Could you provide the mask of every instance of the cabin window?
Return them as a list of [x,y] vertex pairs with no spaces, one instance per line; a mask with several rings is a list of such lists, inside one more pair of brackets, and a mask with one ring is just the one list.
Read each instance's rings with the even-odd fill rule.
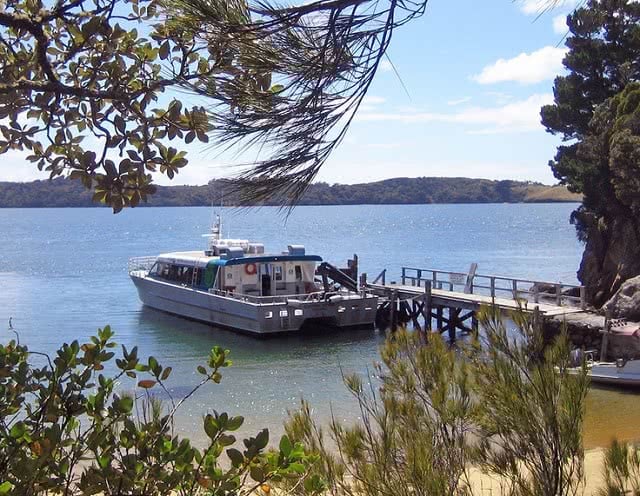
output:
[[275,266],[274,268],[275,280],[278,281],[282,281],[283,279],[283,275],[282,266]]
[[193,269],[194,268],[185,266],[185,267],[180,268],[182,269],[180,276],[180,282],[187,285],[191,285],[193,277]]
[[302,281],[302,269],[300,265],[296,265],[295,268],[295,280],[298,281]]
[[158,263],[157,266],[156,272],[155,274],[160,278],[164,279],[168,279],[169,269],[169,265],[165,263]]

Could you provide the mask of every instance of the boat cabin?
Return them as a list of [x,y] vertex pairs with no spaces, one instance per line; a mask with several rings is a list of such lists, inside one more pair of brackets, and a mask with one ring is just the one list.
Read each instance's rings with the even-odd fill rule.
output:
[[319,290],[314,281],[316,263],[323,261],[319,255],[306,255],[304,245],[290,245],[287,252],[275,255],[265,254],[263,245],[250,243],[244,240],[219,240],[217,244],[211,246],[209,250],[196,252],[179,252],[160,255],[149,272],[149,276],[169,282],[206,291],[214,290],[252,296],[273,296],[306,294],[315,292]]

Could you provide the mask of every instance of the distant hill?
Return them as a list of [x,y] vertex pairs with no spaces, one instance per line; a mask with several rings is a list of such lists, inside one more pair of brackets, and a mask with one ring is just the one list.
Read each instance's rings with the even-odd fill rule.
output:
[[[498,181],[482,179],[422,177],[418,178],[397,178],[368,183],[350,185],[317,183],[311,185],[300,202],[301,205],[393,204],[466,203],[577,202],[581,201],[581,196],[570,192],[563,186],[549,186],[538,183],[506,180]],[[79,182],[58,178],[51,181],[46,180],[24,183],[0,182],[0,208],[17,207],[78,207],[101,206],[92,202],[90,193]],[[225,181],[212,181],[208,184],[200,186],[158,186],[158,190],[145,206],[209,206],[213,200],[217,202],[225,188]],[[230,206],[239,204],[237,197],[225,195],[225,204]]]

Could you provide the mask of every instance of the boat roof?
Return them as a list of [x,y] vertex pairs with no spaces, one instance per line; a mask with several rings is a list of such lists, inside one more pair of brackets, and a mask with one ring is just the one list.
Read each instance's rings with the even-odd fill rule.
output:
[[199,265],[206,265],[210,264],[220,266],[229,266],[256,263],[299,261],[307,261],[322,262],[322,258],[318,255],[292,255],[287,253],[279,254],[258,254],[233,258],[222,258],[218,256],[206,256],[203,251],[190,251],[188,252],[177,252],[165,253],[158,256],[158,261],[171,263],[184,262]]
[[295,261],[311,261],[322,262],[322,258],[317,255],[291,255],[287,254],[277,255],[262,254],[258,255],[249,256],[227,259],[222,259],[220,258],[212,260],[214,265],[227,266],[256,263],[276,262]]

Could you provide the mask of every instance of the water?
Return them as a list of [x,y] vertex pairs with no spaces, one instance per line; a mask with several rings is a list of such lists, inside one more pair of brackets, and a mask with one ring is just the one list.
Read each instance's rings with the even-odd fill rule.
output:
[[[154,355],[162,363],[175,368],[169,383],[176,395],[185,394],[200,379],[194,368],[205,360],[208,350],[216,343],[232,350],[233,367],[225,372],[223,383],[203,388],[179,411],[179,429],[192,436],[199,432],[201,416],[212,409],[246,416],[246,431],[267,427],[279,434],[287,410],[296,408],[302,396],[310,401],[318,418],[325,421],[332,415],[345,420],[358,417],[352,400],[342,384],[341,373],[367,373],[384,338],[378,330],[298,336],[261,340],[178,318],[142,307],[126,271],[128,257],[204,247],[201,235],[209,230],[212,214],[209,208],[139,208],[114,215],[107,209],[0,209],[0,230],[3,234],[0,259],[0,333],[11,316],[21,338],[33,350],[51,352],[63,341],[86,338],[107,323],[116,331],[116,340],[130,348],[138,344],[143,356]],[[304,244],[308,251],[340,265],[357,252],[362,270],[373,277],[386,267],[391,277],[398,277],[400,265],[465,271],[471,262],[479,263],[479,272],[574,283],[582,249],[567,218],[575,205],[568,204],[492,205],[338,206],[297,208],[287,220],[274,208],[224,212],[225,236],[265,242],[268,251],[284,250],[287,244]],[[605,445],[617,431],[628,437],[634,433],[620,428],[619,422],[636,425],[640,415],[633,395],[597,389],[589,395],[586,441],[589,446]],[[615,415],[609,413],[609,404],[616,404]]]

